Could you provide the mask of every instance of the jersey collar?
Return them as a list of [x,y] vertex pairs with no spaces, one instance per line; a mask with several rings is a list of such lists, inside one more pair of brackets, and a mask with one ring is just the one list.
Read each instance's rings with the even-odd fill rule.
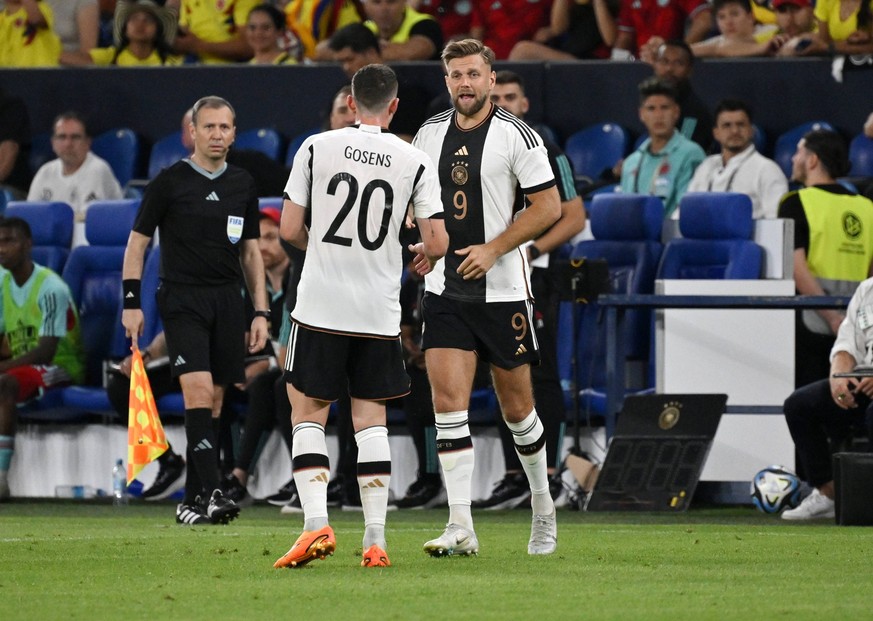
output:
[[208,179],[213,180],[217,178],[223,174],[227,168],[227,164],[225,161],[219,169],[214,172],[210,172],[203,168],[198,165],[189,158],[184,158],[183,162],[184,161],[190,165],[194,170]]

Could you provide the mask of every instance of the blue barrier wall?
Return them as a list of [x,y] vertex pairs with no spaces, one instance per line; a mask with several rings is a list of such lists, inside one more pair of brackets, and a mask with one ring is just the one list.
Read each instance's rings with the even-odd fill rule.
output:
[[[216,94],[226,97],[237,109],[239,130],[270,125],[289,138],[321,123],[335,91],[346,81],[338,66],[256,67],[240,65],[223,67],[190,66],[175,68],[135,69],[97,67],[31,70],[0,70],[0,86],[25,99],[31,114],[33,133],[49,132],[53,116],[69,108],[87,113],[93,134],[119,126],[131,127],[149,144],[177,129],[183,111],[202,95]],[[830,59],[745,60],[699,60],[692,81],[698,94],[712,107],[721,97],[743,97],[752,104],[758,122],[772,142],[776,135],[804,121],[826,119],[850,137],[860,132],[864,120],[873,108],[873,68],[846,71],[841,85],[832,78]],[[529,122],[548,122],[562,138],[593,122],[612,120],[637,133],[642,129],[637,116],[636,84],[650,74],[650,67],[641,63],[591,62],[553,63],[500,63],[496,68],[513,68],[524,75],[531,104]],[[402,63],[395,66],[402,79],[425,86],[434,96],[445,93],[440,63]]]

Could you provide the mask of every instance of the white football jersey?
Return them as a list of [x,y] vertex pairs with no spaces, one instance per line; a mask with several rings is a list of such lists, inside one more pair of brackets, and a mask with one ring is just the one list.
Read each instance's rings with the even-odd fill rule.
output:
[[441,183],[446,226],[449,236],[449,247],[445,256],[426,277],[426,291],[464,301],[496,302],[532,299],[526,255],[519,247],[500,257],[482,279],[463,281],[456,270],[465,257],[455,254],[455,250],[490,241],[506,230],[525,206],[524,196],[556,185],[546,150],[539,135],[520,119],[494,105],[490,115],[475,128],[464,130],[456,126],[454,110],[448,110],[433,117],[424,123],[412,143],[427,153],[436,165]]
[[400,235],[410,202],[415,218],[428,218],[443,211],[436,169],[425,153],[376,126],[361,125],[322,133],[309,137],[298,150],[285,191],[286,198],[310,211],[309,241],[292,317],[298,323],[313,328],[355,335],[395,338],[399,335],[400,313],[399,295],[403,265]]

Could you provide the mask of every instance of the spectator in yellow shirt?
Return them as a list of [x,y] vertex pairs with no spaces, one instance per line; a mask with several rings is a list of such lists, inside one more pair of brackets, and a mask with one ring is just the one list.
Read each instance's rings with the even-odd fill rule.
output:
[[93,49],[88,52],[61,52],[61,65],[75,65],[160,66],[181,64],[182,58],[172,53],[172,46],[177,27],[175,16],[168,10],[149,0],[131,1],[123,0],[117,4],[114,19],[114,46]]
[[38,0],[5,0],[5,10],[0,11],[0,67],[33,67],[58,65],[61,48],[60,40],[53,30],[53,12],[47,4]]
[[213,64],[249,60],[252,56],[252,51],[245,37],[245,26],[250,11],[259,4],[259,0],[181,0],[179,18],[179,31],[174,45],[176,52],[196,56],[201,63]]
[[817,25],[817,33],[804,35],[786,45],[792,44],[796,55],[827,55],[842,54],[853,55],[873,53],[873,0],[816,0],[814,14]]
[[299,41],[306,59],[332,61],[332,53],[327,44],[333,34],[341,28],[349,24],[363,22],[364,12],[360,0],[292,0],[285,5],[287,26]]
[[297,63],[297,59],[283,47],[285,33],[285,14],[277,8],[270,4],[264,3],[253,8],[249,14],[246,26],[246,39],[254,53],[253,58],[248,62],[252,64],[283,65]]

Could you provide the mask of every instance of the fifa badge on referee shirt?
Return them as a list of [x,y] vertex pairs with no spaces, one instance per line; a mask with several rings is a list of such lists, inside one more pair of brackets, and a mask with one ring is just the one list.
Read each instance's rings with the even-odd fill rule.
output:
[[236,244],[241,238],[243,228],[244,218],[235,216],[228,216],[227,225],[227,235],[230,242]]

